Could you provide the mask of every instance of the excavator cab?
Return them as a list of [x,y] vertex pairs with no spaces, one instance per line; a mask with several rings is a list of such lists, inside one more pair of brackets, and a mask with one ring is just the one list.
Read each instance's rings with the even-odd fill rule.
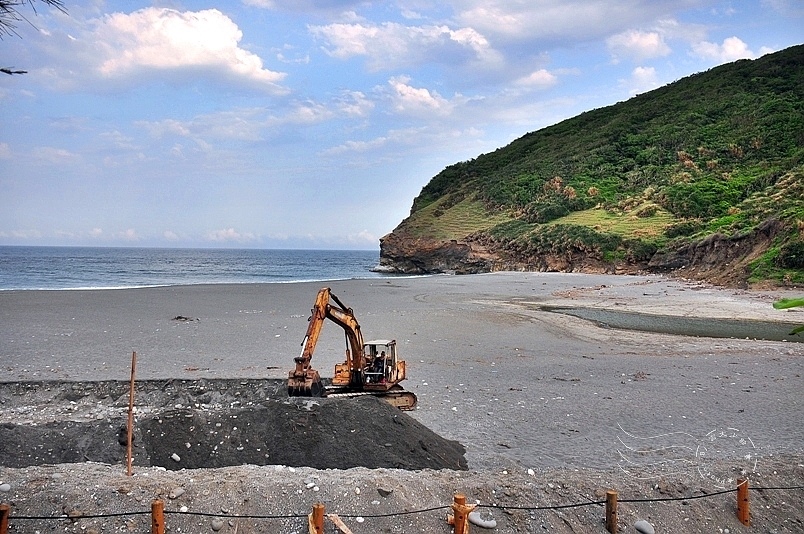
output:
[[[365,343],[363,352],[364,356],[364,367],[363,376],[364,386],[372,384],[384,384],[400,382],[395,340],[373,340]],[[404,370],[402,376],[404,379]]]

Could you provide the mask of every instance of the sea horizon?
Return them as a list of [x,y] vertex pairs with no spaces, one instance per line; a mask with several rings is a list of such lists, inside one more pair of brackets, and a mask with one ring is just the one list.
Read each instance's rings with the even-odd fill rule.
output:
[[82,290],[121,289],[183,285],[269,283],[286,283],[354,279],[383,278],[395,275],[373,271],[379,264],[379,250],[269,249],[135,247],[0,245],[0,291],[15,290]]

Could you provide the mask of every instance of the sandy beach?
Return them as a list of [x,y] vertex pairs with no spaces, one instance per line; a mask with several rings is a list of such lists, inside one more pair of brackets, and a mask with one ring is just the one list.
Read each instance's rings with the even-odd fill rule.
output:
[[[756,471],[788,483],[802,482],[804,344],[798,342],[687,336],[610,328],[551,309],[574,308],[646,314],[648,323],[662,323],[662,316],[770,322],[789,324],[804,323],[804,309],[777,312],[771,305],[777,298],[801,294],[788,291],[752,291],[720,288],[657,276],[617,276],[544,273],[496,273],[484,275],[399,278],[284,284],[194,286],[92,291],[0,291],[0,365],[4,382],[51,380],[128,380],[132,350],[138,353],[137,376],[142,379],[255,378],[283,379],[298,354],[315,294],[324,284],[355,311],[366,339],[393,338],[399,342],[400,356],[408,362],[408,379],[404,385],[419,397],[419,407],[410,415],[444,438],[460,442],[465,448],[470,473],[457,475],[444,487],[477,487],[489,473],[550,472],[560,480],[569,472],[606,473],[605,480],[625,486],[638,483],[623,468],[624,441],[644,445],[647,438],[695,451],[713,435],[736,435],[734,442],[709,440],[711,468]],[[341,330],[332,324],[325,326],[313,363],[325,378],[343,358],[344,343]],[[541,518],[501,532],[538,532],[546,519]],[[0,469],[0,479],[23,479],[33,471]],[[738,439],[751,444],[752,461],[746,461]],[[791,515],[800,522],[777,532],[800,531],[801,511]],[[685,489],[703,488],[719,477],[685,485]],[[417,527],[397,530],[387,532],[445,532]],[[11,417],[0,408],[0,424]],[[574,524],[583,530],[583,513]],[[560,522],[546,520],[561,533]],[[714,531],[694,528],[674,532]],[[362,473],[370,480],[377,472]]]

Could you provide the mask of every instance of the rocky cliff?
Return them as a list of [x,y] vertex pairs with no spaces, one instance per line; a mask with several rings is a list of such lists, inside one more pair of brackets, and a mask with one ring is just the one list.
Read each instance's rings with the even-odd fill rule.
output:
[[704,280],[724,286],[746,286],[749,274],[748,265],[767,251],[771,246],[775,237],[784,231],[784,224],[773,217],[756,227],[753,231],[737,236],[714,234],[695,242],[682,245],[677,248],[657,251],[647,259],[637,261],[627,258],[617,261],[606,261],[597,253],[581,248],[571,249],[559,254],[530,255],[518,253],[503,243],[478,236],[470,236],[466,239],[444,241],[406,235],[404,231],[395,231],[380,239],[380,263],[378,271],[405,274],[471,274],[504,270],[548,272],[573,272],[630,274],[642,272],[663,273]]

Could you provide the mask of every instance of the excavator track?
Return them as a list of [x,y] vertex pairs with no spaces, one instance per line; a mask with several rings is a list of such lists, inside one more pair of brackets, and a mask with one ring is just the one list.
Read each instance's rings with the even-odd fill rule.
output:
[[405,390],[399,386],[395,386],[387,391],[347,391],[343,388],[326,388],[326,398],[353,398],[363,396],[373,396],[378,397],[401,410],[407,411],[414,410],[417,405],[417,398],[415,394]]

